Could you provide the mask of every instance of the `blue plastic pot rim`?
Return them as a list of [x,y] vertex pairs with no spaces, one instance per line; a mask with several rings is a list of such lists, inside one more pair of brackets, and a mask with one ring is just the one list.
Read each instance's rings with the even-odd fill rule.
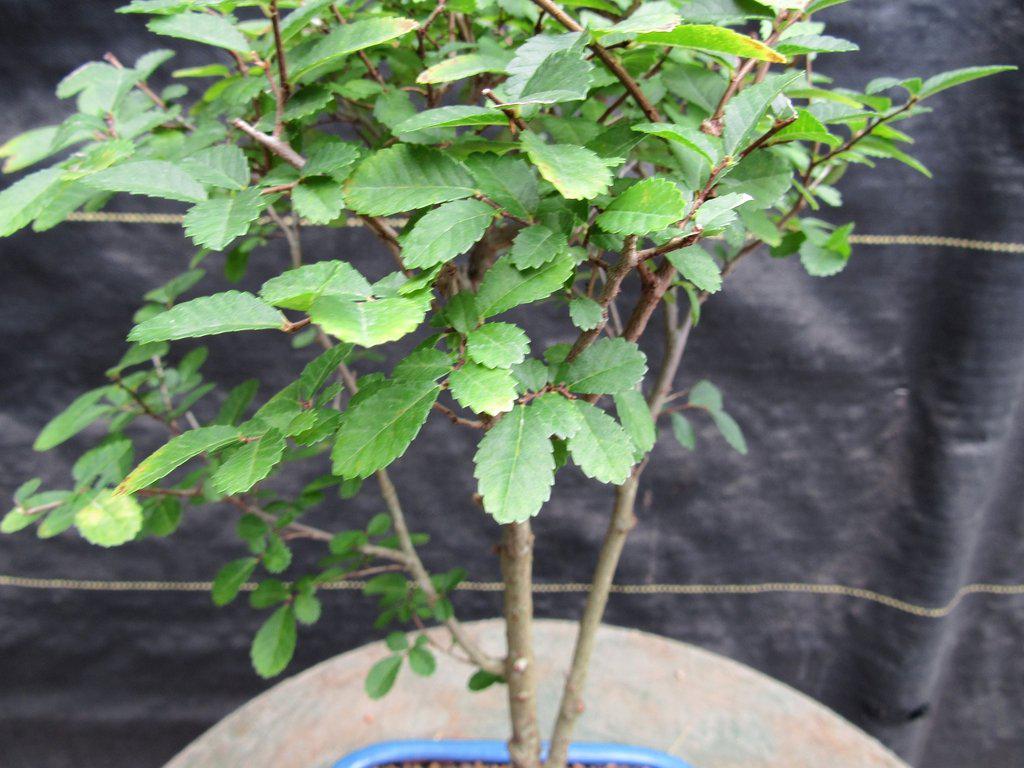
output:
[[[495,764],[507,764],[510,758],[506,742],[496,740],[396,740],[376,744],[351,753],[334,764],[332,768],[375,768],[382,765],[412,762],[479,762]],[[602,766],[609,765],[654,768],[693,768],[680,758],[652,749],[614,744],[581,742],[572,744],[569,749],[568,762],[574,764]],[[543,744],[543,753],[547,751],[547,744]]]

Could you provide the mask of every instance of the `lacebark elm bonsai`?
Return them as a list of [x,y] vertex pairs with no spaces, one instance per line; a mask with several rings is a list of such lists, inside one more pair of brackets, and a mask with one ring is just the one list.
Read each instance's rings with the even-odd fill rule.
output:
[[[146,293],[124,352],[102,385],[82,395],[41,431],[34,448],[47,451],[99,421],[109,434],[76,461],[69,490],[43,490],[38,478],[21,485],[1,528],[8,534],[31,526],[44,538],[73,528],[104,548],[175,531],[183,510],[205,505],[233,506],[243,557],[226,564],[214,580],[213,601],[226,605],[253,578],[252,606],[271,612],[253,640],[251,659],[259,675],[274,676],[288,667],[300,624],[314,624],[322,612],[317,587],[341,578],[369,578],[366,593],[379,599],[378,627],[405,627],[386,636],[391,653],[367,672],[366,691],[375,698],[387,694],[405,663],[417,674],[432,674],[436,651],[455,654],[470,664],[469,689],[508,685],[512,763],[527,768],[540,763],[531,626],[532,517],[542,512],[559,469],[570,461],[587,477],[611,486],[614,499],[554,728],[548,766],[561,767],[584,700],[588,663],[624,542],[633,526],[636,491],[662,422],[687,449],[696,443],[692,419],[710,419],[730,446],[744,454],[747,446],[718,389],[705,380],[677,389],[676,373],[705,301],[744,258],[766,246],[775,258],[795,257],[812,276],[835,275],[849,260],[851,229],[816,217],[842,204],[836,184],[850,166],[890,157],[928,174],[903,148],[911,140],[896,124],[928,111],[923,102],[949,87],[1010,68],[977,67],[924,78],[880,78],[858,91],[834,87],[816,66],[819,56],[857,50],[855,43],[824,34],[818,14],[844,0],[572,0],[454,0],[349,4],[324,0],[135,0],[119,11],[146,15],[152,33],[206,45],[211,63],[172,72],[175,83],[158,91],[147,82],[173,52],[157,49],[127,66],[112,52],[71,72],[56,89],[77,108],[63,123],[27,131],[0,148],[8,173],[57,157],[0,193],[0,234],[52,228],[74,212],[99,210],[120,192],[185,202],[184,231],[198,249],[184,273]],[[499,528],[508,652],[502,659],[487,655],[459,623],[449,598],[464,572],[428,573],[389,472],[430,417],[446,419],[479,445],[465,481]],[[251,413],[259,380],[234,387],[215,410],[199,402],[215,389],[200,374],[205,348],[177,355],[176,339],[259,331],[289,334],[295,347],[318,346],[319,354]],[[301,224],[365,227],[379,239],[389,273],[373,283],[342,257],[303,252]],[[370,477],[388,511],[351,530],[321,530],[302,521],[307,510],[352,497]],[[213,264],[238,281],[252,259],[274,259],[276,237],[285,239],[291,260],[255,294],[233,290],[187,299]],[[529,312],[513,311],[541,300],[553,303],[564,319],[564,341],[542,350],[531,346]],[[260,484],[300,463],[321,466],[323,475],[290,498]],[[166,426],[167,443],[137,463],[130,433],[139,419]],[[378,370],[376,349],[413,335],[418,343],[389,370]],[[656,313],[662,318],[664,348],[650,361],[638,345]],[[293,565],[291,546],[307,538],[323,547],[315,567]],[[446,627],[451,643],[434,644],[423,631],[430,623]]]

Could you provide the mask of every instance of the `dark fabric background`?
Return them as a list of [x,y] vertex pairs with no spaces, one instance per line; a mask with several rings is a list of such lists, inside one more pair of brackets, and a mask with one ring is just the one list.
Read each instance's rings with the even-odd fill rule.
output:
[[[1024,581],[1024,411],[1024,257],[949,250],[862,247],[841,277],[810,279],[797,264],[756,257],[737,271],[724,295],[713,299],[693,340],[682,378],[708,377],[721,385],[752,446],[749,457],[738,457],[703,427],[698,454],[689,456],[665,434],[643,482],[641,524],[627,547],[619,578],[625,582],[742,582],[803,580],[860,585],[926,604],[943,604],[963,583]],[[614,597],[607,619],[692,642],[756,667],[823,701],[922,768],[1006,767],[1024,764],[1024,599],[976,596],[945,620],[922,619],[844,598],[791,595],[759,597]],[[242,605],[217,610],[205,594],[51,592],[4,589],[0,591],[0,767],[157,766],[222,716],[266,687],[249,668],[246,645],[261,617]],[[36,473],[59,488],[92,433],[43,455],[29,449],[39,428],[118,357],[139,294],[181,270],[191,251],[177,228],[70,224],[44,235],[22,234],[0,243],[0,496]],[[899,165],[854,170],[845,181],[846,212],[862,232],[919,233],[1024,241],[1024,93],[1019,75],[1003,75],[936,98],[937,115],[917,121],[915,153],[937,173],[932,182]],[[819,66],[845,84],[862,84],[874,76],[922,74],[982,63],[1022,63],[1024,11],[1019,0],[858,0],[828,12],[833,33],[859,41],[862,54],[824,58]],[[158,45],[137,17],[113,15],[117,2],[1,0],[0,5],[0,138],[63,117],[68,107],[51,96],[55,83],[76,64],[112,49],[127,61]],[[44,543],[27,534],[0,539],[0,572],[29,576],[110,579],[209,579],[222,562],[240,555],[228,510],[193,512],[174,538],[100,551],[71,534]],[[416,527],[436,534],[427,559],[442,568],[454,558],[480,579],[496,579],[495,527],[470,501],[472,440],[438,417],[394,472]],[[538,523],[538,579],[579,581],[588,575],[608,510],[607,492],[569,470]],[[208,373],[229,386],[258,372],[268,381],[262,397],[291,380],[300,364],[283,339],[253,333],[212,340]],[[369,606],[358,594],[332,593],[322,622],[303,633],[292,672],[375,638]],[[305,246],[311,258],[380,256],[362,233],[308,231]],[[358,521],[379,510],[371,488],[357,500],[319,511],[320,522]],[[532,312],[527,321],[536,347],[566,338],[548,314]],[[469,618],[496,615],[496,596],[461,594],[457,606]],[[537,603],[544,616],[576,616],[582,598],[544,596]],[[280,269],[284,255],[270,250],[258,257],[247,287]],[[214,291],[222,282],[214,274],[201,288]],[[176,63],[196,60],[190,47]]]

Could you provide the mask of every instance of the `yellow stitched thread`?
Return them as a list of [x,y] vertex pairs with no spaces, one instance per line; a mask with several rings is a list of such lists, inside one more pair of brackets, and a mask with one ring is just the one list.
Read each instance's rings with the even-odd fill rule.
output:
[[[794,582],[769,582],[753,584],[621,584],[612,586],[611,593],[629,595],[752,596],[788,593],[839,596],[874,602],[902,612],[924,618],[940,618],[950,615],[966,596],[976,594],[1007,596],[1024,596],[1024,584],[1005,584],[973,583],[961,587],[947,604],[933,607],[920,605],[871,590],[843,585]],[[0,587],[54,590],[128,592],[205,592],[211,589],[212,581],[116,581],[34,578],[0,575]],[[540,583],[534,585],[534,593],[580,594],[589,591],[589,585],[582,583]],[[501,582],[466,581],[458,585],[457,590],[473,592],[499,592],[504,589]],[[340,580],[322,585],[320,589],[353,591],[363,589],[365,581]],[[253,591],[257,585],[250,582],[242,585],[242,591]]]
[[[1024,254],[1024,243],[988,241],[941,236],[923,235],[891,235],[855,234],[850,236],[851,244],[878,246],[915,246],[948,248],[999,253]],[[88,223],[157,224],[182,224],[183,216],[179,214],[116,212],[103,211],[101,212],[72,212],[66,221]],[[346,220],[346,226],[355,227],[364,225],[362,221],[354,216]],[[406,222],[402,219],[388,220],[394,226],[401,226]]]

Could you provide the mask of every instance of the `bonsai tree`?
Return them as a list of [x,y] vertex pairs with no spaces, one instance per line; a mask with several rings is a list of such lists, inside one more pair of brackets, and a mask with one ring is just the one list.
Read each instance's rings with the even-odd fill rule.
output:
[[[148,83],[173,52],[156,49],[129,65],[110,53],[71,72],[56,89],[77,108],[64,122],[18,135],[0,149],[9,173],[55,158],[0,193],[0,234],[52,228],[78,210],[96,211],[123,192],[185,203],[184,231],[198,249],[181,275],[146,292],[124,351],[102,384],[80,396],[41,431],[34,448],[47,451],[99,421],[108,434],[76,461],[68,489],[43,489],[38,478],[21,485],[1,526],[6,534],[32,527],[44,538],[72,528],[101,548],[173,533],[184,510],[209,504],[234,508],[241,557],[226,564],[214,578],[213,602],[226,605],[254,578],[251,606],[270,613],[252,642],[252,663],[262,677],[282,673],[292,656],[299,624],[313,625],[322,613],[316,590],[332,580],[365,577],[391,652],[367,672],[366,691],[375,698],[387,694],[404,666],[429,676],[439,651],[463,658],[472,691],[498,683],[508,686],[512,763],[527,768],[541,762],[531,626],[532,518],[543,512],[558,472],[570,462],[614,496],[552,736],[548,766],[563,767],[586,688],[587,668],[623,545],[632,527],[638,485],[662,425],[693,450],[696,420],[710,419],[732,449],[746,453],[744,437],[713,383],[677,383],[677,370],[704,303],[743,260],[764,247],[819,277],[838,274],[850,258],[851,224],[836,226],[837,184],[849,167],[891,158],[928,173],[904,148],[911,140],[898,126],[944,89],[1011,68],[979,67],[922,78],[877,78],[860,91],[835,88],[816,65],[819,56],[857,50],[855,43],[826,35],[818,14],[844,0],[572,0],[380,0],[350,5],[321,0],[135,0],[118,11],[146,15],[153,34],[207,45],[210,63],[172,72],[175,83],[159,90]],[[464,480],[499,535],[508,649],[501,659],[484,653],[456,617],[450,596],[465,572],[428,573],[400,496],[388,474],[430,417],[447,420],[478,446]],[[258,379],[246,381],[208,408],[215,387],[199,373],[207,352],[198,346],[181,355],[178,340],[227,333],[289,334],[297,351],[294,381],[277,393],[261,393]],[[372,281],[341,255],[304,252],[301,228],[307,225],[365,228],[379,240],[383,277]],[[366,480],[388,510],[353,530],[322,530],[303,521],[307,511],[360,493]],[[227,280],[240,280],[252,259],[275,259],[280,236],[291,258],[256,294],[232,289],[192,298],[208,266],[222,266]],[[560,342],[542,349],[531,343],[531,317],[540,301],[564,320]],[[313,464],[323,473],[293,497],[269,490],[264,480]],[[164,425],[167,442],[137,462],[131,433],[141,419]],[[292,563],[292,545],[310,539],[322,548],[315,566]],[[401,341],[396,365],[381,365],[379,351]],[[429,625],[441,625],[451,642],[424,633]],[[646,344],[655,315],[659,344]]]

